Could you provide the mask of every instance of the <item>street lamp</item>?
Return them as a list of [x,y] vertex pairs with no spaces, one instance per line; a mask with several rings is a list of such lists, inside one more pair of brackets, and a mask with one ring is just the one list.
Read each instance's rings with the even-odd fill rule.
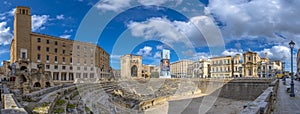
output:
[[290,97],[295,97],[294,88],[294,84],[293,79],[294,81],[293,70],[293,49],[295,44],[292,40],[289,44],[291,49],[291,75],[292,73],[291,80],[291,85],[290,83],[291,87]]

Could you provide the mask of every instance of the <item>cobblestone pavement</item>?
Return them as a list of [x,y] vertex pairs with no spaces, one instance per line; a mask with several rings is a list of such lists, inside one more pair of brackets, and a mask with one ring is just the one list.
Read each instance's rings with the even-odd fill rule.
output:
[[273,113],[276,114],[300,114],[300,82],[298,81],[294,81],[295,84],[294,88],[295,92],[295,97],[290,97],[286,90],[287,90],[287,86],[290,86],[291,79],[289,77],[286,82],[286,85],[283,85],[283,82],[280,78],[279,86],[277,94],[277,100],[275,104],[275,109]]

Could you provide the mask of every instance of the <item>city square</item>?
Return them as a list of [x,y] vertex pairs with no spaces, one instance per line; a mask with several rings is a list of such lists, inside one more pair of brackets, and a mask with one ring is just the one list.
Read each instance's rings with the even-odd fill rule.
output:
[[[217,0],[207,0],[175,1],[169,0],[157,2],[127,0],[127,2],[102,0],[90,2],[77,0],[72,5],[77,5],[78,9],[66,6],[77,11],[64,11],[64,2],[47,2],[48,4],[61,5],[62,9],[48,6],[43,7],[33,1],[16,3],[5,1],[0,4],[6,4],[5,8],[0,9],[0,44],[1,114],[109,114],[134,114],[138,113],[153,114],[194,114],[198,113],[217,114],[294,114],[299,113],[300,103],[300,60],[299,33],[288,34],[287,31],[272,30],[278,20],[269,17],[271,27],[266,31],[263,27],[245,31],[244,26],[235,24],[240,21],[225,20],[228,15],[219,12],[222,2]],[[225,0],[223,6],[233,11],[239,12],[251,10],[241,6],[255,4],[260,6],[261,1],[244,1],[238,0],[234,2]],[[271,8],[276,8],[279,13],[278,4],[282,6],[293,3],[277,0],[271,0]],[[250,20],[251,13],[247,12],[249,18],[237,17],[237,19]],[[254,24],[264,21],[255,20]],[[278,25],[288,28],[294,28],[283,26],[278,21]],[[236,26],[239,30],[230,30]],[[237,40],[231,37],[238,35]],[[297,15],[289,12],[289,16]],[[272,31],[270,39],[268,31]],[[295,38],[287,38],[294,35]],[[258,32],[254,30],[262,29]],[[57,13],[60,9],[61,13]]]

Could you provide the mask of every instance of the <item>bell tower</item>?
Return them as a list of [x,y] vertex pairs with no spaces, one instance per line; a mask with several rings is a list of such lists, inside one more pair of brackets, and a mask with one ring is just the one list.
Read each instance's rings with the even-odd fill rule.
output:
[[30,57],[31,45],[31,37],[30,35],[32,31],[31,26],[31,18],[30,9],[29,7],[17,6],[14,15],[14,38],[11,45],[11,56],[12,60],[11,63],[14,62],[21,60],[30,61],[31,61]]

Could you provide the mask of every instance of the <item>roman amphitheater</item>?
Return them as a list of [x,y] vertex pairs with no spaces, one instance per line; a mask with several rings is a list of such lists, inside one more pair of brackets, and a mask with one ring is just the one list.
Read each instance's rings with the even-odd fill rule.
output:
[[72,84],[65,84],[57,85],[29,93],[23,93],[22,91],[14,90],[10,90],[15,94],[7,94],[15,97],[15,102],[7,102],[10,98],[3,97],[4,105],[7,109],[1,112],[11,112],[40,114],[53,113],[64,114],[62,113],[76,114],[93,113],[97,114],[104,113],[115,113],[119,114],[144,113],[154,114],[161,113],[199,113],[203,112],[212,113],[239,113],[248,104],[262,94],[267,89],[269,85],[274,79],[200,79],[163,79],[154,78],[150,79],[122,79],[111,81],[103,81],[91,79],[83,79],[77,80]]

